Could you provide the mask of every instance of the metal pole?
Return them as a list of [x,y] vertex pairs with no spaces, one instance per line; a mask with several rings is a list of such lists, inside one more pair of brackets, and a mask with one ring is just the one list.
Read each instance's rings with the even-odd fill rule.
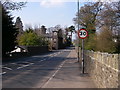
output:
[[82,72],[84,75],[84,39],[82,39]]
[[[78,1],[78,31],[79,29],[79,0]],[[79,36],[78,39],[78,63],[79,61],[79,44],[80,40],[79,42]]]

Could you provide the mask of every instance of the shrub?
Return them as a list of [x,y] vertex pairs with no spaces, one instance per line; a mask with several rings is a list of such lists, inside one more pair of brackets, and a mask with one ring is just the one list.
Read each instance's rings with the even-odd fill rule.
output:
[[32,46],[43,46],[44,44],[44,46],[48,44],[47,41],[46,42],[44,38],[39,36],[33,32],[26,32],[22,35],[21,36],[18,42],[19,44],[19,45]]

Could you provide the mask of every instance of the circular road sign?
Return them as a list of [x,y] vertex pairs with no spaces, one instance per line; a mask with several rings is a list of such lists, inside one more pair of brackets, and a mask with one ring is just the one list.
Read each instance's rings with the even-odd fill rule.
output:
[[88,31],[85,29],[80,29],[78,32],[78,37],[82,39],[85,39],[88,35]]

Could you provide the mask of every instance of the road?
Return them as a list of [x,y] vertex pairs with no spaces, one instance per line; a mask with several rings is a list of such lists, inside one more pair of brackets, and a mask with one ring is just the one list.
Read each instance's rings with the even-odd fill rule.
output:
[[25,58],[18,59],[13,62],[5,63],[4,63],[2,67],[3,73],[1,74],[2,76],[3,81],[2,83],[3,88],[96,88],[95,84],[92,81],[88,74],[82,74],[81,71],[80,67],[80,63],[78,63],[77,56],[76,52],[74,48],[69,48],[67,49],[59,50],[51,52],[47,54],[41,55],[37,55]]
[[66,49],[62,50],[54,51],[48,54],[42,55],[37,55],[25,58],[15,60],[14,62],[4,63],[2,67],[2,71],[4,72],[1,73],[2,77],[2,82],[3,80],[2,84],[3,88],[40,88],[44,86],[60,69],[65,61],[67,57],[71,50],[72,49]]

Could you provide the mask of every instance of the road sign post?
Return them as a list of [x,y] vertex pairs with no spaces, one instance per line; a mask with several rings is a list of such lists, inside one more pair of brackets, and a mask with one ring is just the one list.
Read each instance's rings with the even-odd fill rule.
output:
[[78,37],[82,39],[82,72],[84,75],[84,66],[85,68],[84,63],[84,40],[88,35],[88,34],[87,30],[82,28],[82,30],[81,28],[78,32]]
[[[80,48],[79,44],[80,40],[79,42],[79,36],[78,39],[78,52],[77,50],[78,54],[77,52],[78,56],[78,63],[79,61],[79,57],[80,59],[79,54],[79,48]],[[78,4],[77,2],[78,6],[77,10],[78,8],[78,19],[77,17],[78,21],[79,21],[79,0],[78,0]],[[78,23],[78,31],[79,29],[79,22]]]

